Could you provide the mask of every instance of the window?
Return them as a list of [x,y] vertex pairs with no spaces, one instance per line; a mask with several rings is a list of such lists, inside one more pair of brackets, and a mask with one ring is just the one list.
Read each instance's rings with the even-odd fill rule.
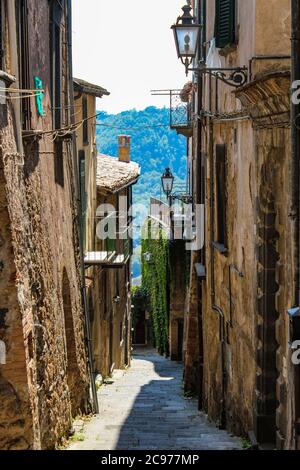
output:
[[87,120],[88,116],[88,103],[87,96],[83,96],[82,101],[82,116],[85,121],[84,120],[83,127],[83,145],[88,145],[89,143],[89,131],[88,127],[89,123]]
[[115,284],[116,282],[116,296],[120,297],[120,279],[119,270],[117,270],[116,273]]
[[106,271],[102,271],[102,276],[100,286],[101,284],[101,302],[103,306],[103,314],[105,319],[107,319],[108,313],[108,300],[107,289],[108,285],[107,278],[107,273]]
[[58,140],[57,139],[54,143],[54,158],[55,182],[62,187],[64,187],[64,154],[63,145],[62,141]]
[[61,31],[62,9],[62,4],[60,1],[54,0],[52,2],[51,22],[50,29],[50,43],[51,65],[51,92],[53,116],[53,125],[55,129],[61,128],[62,120],[62,65],[61,56],[62,44]]
[[217,241],[219,245],[226,247],[227,245],[227,222],[226,218],[227,206],[227,189],[226,185],[227,175],[227,154],[226,145],[216,145],[216,194],[217,216]]
[[5,26],[5,20],[4,1],[2,0],[0,0],[0,70],[3,70],[4,68],[4,44]]
[[[31,89],[33,86],[30,79],[30,70],[29,65],[30,61],[29,52],[28,29],[28,11],[27,0],[19,0],[17,4],[18,5],[17,14],[18,33],[19,61],[20,88],[25,89]],[[30,98],[26,99],[22,99],[21,102],[22,124],[23,129],[26,130],[31,129],[31,117]]]
[[120,342],[124,341],[123,340],[123,323],[121,320],[120,325]]
[[205,154],[201,152],[200,174],[200,199],[202,204],[205,204],[206,196],[206,158]]
[[234,44],[236,39],[236,0],[216,0],[216,12],[215,29],[216,43],[216,47],[221,48]]
[[80,181],[80,190],[81,212],[81,232],[83,247],[85,251],[86,233],[86,221],[87,201],[86,184],[85,177],[86,179],[85,168],[85,152],[81,150],[80,152],[79,150],[79,159]]

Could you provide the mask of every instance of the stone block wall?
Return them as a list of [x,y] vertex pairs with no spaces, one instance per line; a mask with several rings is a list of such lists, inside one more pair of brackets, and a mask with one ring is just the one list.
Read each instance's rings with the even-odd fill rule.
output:
[[[1,394],[4,398],[1,408],[0,437],[0,447],[4,449],[52,449],[70,429],[73,417],[82,411],[89,411],[89,386],[81,290],[78,225],[78,209],[76,200],[75,173],[72,144],[63,142],[61,146],[62,153],[57,155],[57,145],[46,136],[21,140],[19,132],[20,123],[17,119],[16,104],[7,103],[2,110],[0,145],[0,168],[1,226],[0,265],[4,267],[0,274],[1,340],[5,343],[7,351],[6,364],[0,366]],[[31,124],[33,128],[52,130],[52,107],[49,92],[51,86],[49,36],[45,21],[50,18],[49,2],[28,1],[28,21],[30,28],[30,74],[38,73],[42,78],[46,91],[44,100],[45,118],[38,117],[32,100],[32,115]],[[67,49],[63,48],[65,103],[69,104],[68,70]],[[58,159],[63,177],[57,182]],[[17,62],[13,61],[7,63],[7,70],[13,72],[11,68]],[[67,33],[66,22],[62,32]],[[34,84],[31,74],[30,83]]]

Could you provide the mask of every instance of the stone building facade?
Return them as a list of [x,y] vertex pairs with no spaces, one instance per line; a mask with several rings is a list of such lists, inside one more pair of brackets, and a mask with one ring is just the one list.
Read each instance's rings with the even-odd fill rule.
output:
[[[76,120],[78,121],[85,120],[83,125],[76,132],[76,144],[77,156],[80,184],[80,199],[82,203],[81,212],[81,219],[80,223],[83,241],[83,252],[93,251],[95,244],[95,216],[97,208],[97,188],[96,184],[97,164],[97,149],[96,134],[97,113],[96,100],[104,97],[109,96],[109,92],[101,86],[89,83],[84,80],[74,78],[74,105]],[[86,272],[87,277],[92,273]]]
[[[77,164],[73,149],[73,87],[71,61],[71,1],[27,0],[1,1],[1,23],[0,110],[0,338],[3,351],[0,369],[0,449],[50,449],[70,430],[73,416],[90,409],[88,364],[85,342],[85,325],[82,299],[78,221],[78,203]],[[45,90],[36,96],[29,90],[38,89]]]
[[[94,234],[94,245],[85,252],[85,265],[87,274],[88,296],[89,309],[91,322],[91,333],[95,372],[105,378],[109,377],[115,369],[121,369],[130,365],[131,357],[131,267],[132,245],[132,217],[130,213],[132,202],[132,185],[136,183],[140,174],[140,166],[130,161],[130,136],[119,136],[119,151],[118,158],[105,155],[99,153],[96,160],[96,209],[94,218],[89,219],[88,225],[92,223]],[[88,197],[92,197],[91,192]]]
[[259,444],[284,449],[295,449],[299,443],[299,366],[293,365],[291,344],[296,334],[287,311],[294,306],[291,192],[290,68],[291,6],[289,0],[274,0],[267,2],[256,0],[221,0],[211,1],[199,0],[192,2],[199,23],[203,24],[197,60],[212,68],[227,68],[245,67],[245,83],[225,83],[220,76],[204,73],[194,74],[195,91],[192,98],[194,118],[190,124],[193,135],[190,141],[190,167],[194,176],[194,202],[205,204],[205,249],[192,254],[191,274],[185,324],[185,387],[199,392],[199,403],[212,419],[233,432],[256,439]]

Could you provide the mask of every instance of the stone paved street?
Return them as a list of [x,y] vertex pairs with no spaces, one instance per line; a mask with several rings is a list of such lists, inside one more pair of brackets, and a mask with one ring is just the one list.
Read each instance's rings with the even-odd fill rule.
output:
[[182,366],[157,355],[153,350],[145,352],[141,350],[136,353],[132,362],[132,367],[126,372],[117,371],[111,384],[102,386],[98,393],[100,410],[100,414],[89,422],[84,429],[85,439],[80,442],[75,442],[70,446],[70,450],[107,450],[122,449],[167,450],[171,449],[182,450],[228,450],[242,448],[240,439],[230,436],[227,432],[218,430],[213,424],[209,423],[204,415],[197,412],[197,400],[185,399],[182,393]]

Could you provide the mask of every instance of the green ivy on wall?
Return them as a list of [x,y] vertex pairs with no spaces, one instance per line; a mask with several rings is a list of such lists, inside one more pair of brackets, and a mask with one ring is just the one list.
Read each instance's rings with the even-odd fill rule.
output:
[[[149,232],[153,226],[153,222],[149,219],[146,223],[143,230],[142,245],[142,288],[146,290],[149,294],[150,304],[150,311],[152,320],[152,324],[156,348],[158,349],[159,353],[168,355],[169,351],[169,280],[170,276],[169,271],[169,242],[167,234],[161,226],[155,225],[156,238],[145,236],[145,230]],[[144,256],[147,252],[151,254],[151,259],[147,261]]]

